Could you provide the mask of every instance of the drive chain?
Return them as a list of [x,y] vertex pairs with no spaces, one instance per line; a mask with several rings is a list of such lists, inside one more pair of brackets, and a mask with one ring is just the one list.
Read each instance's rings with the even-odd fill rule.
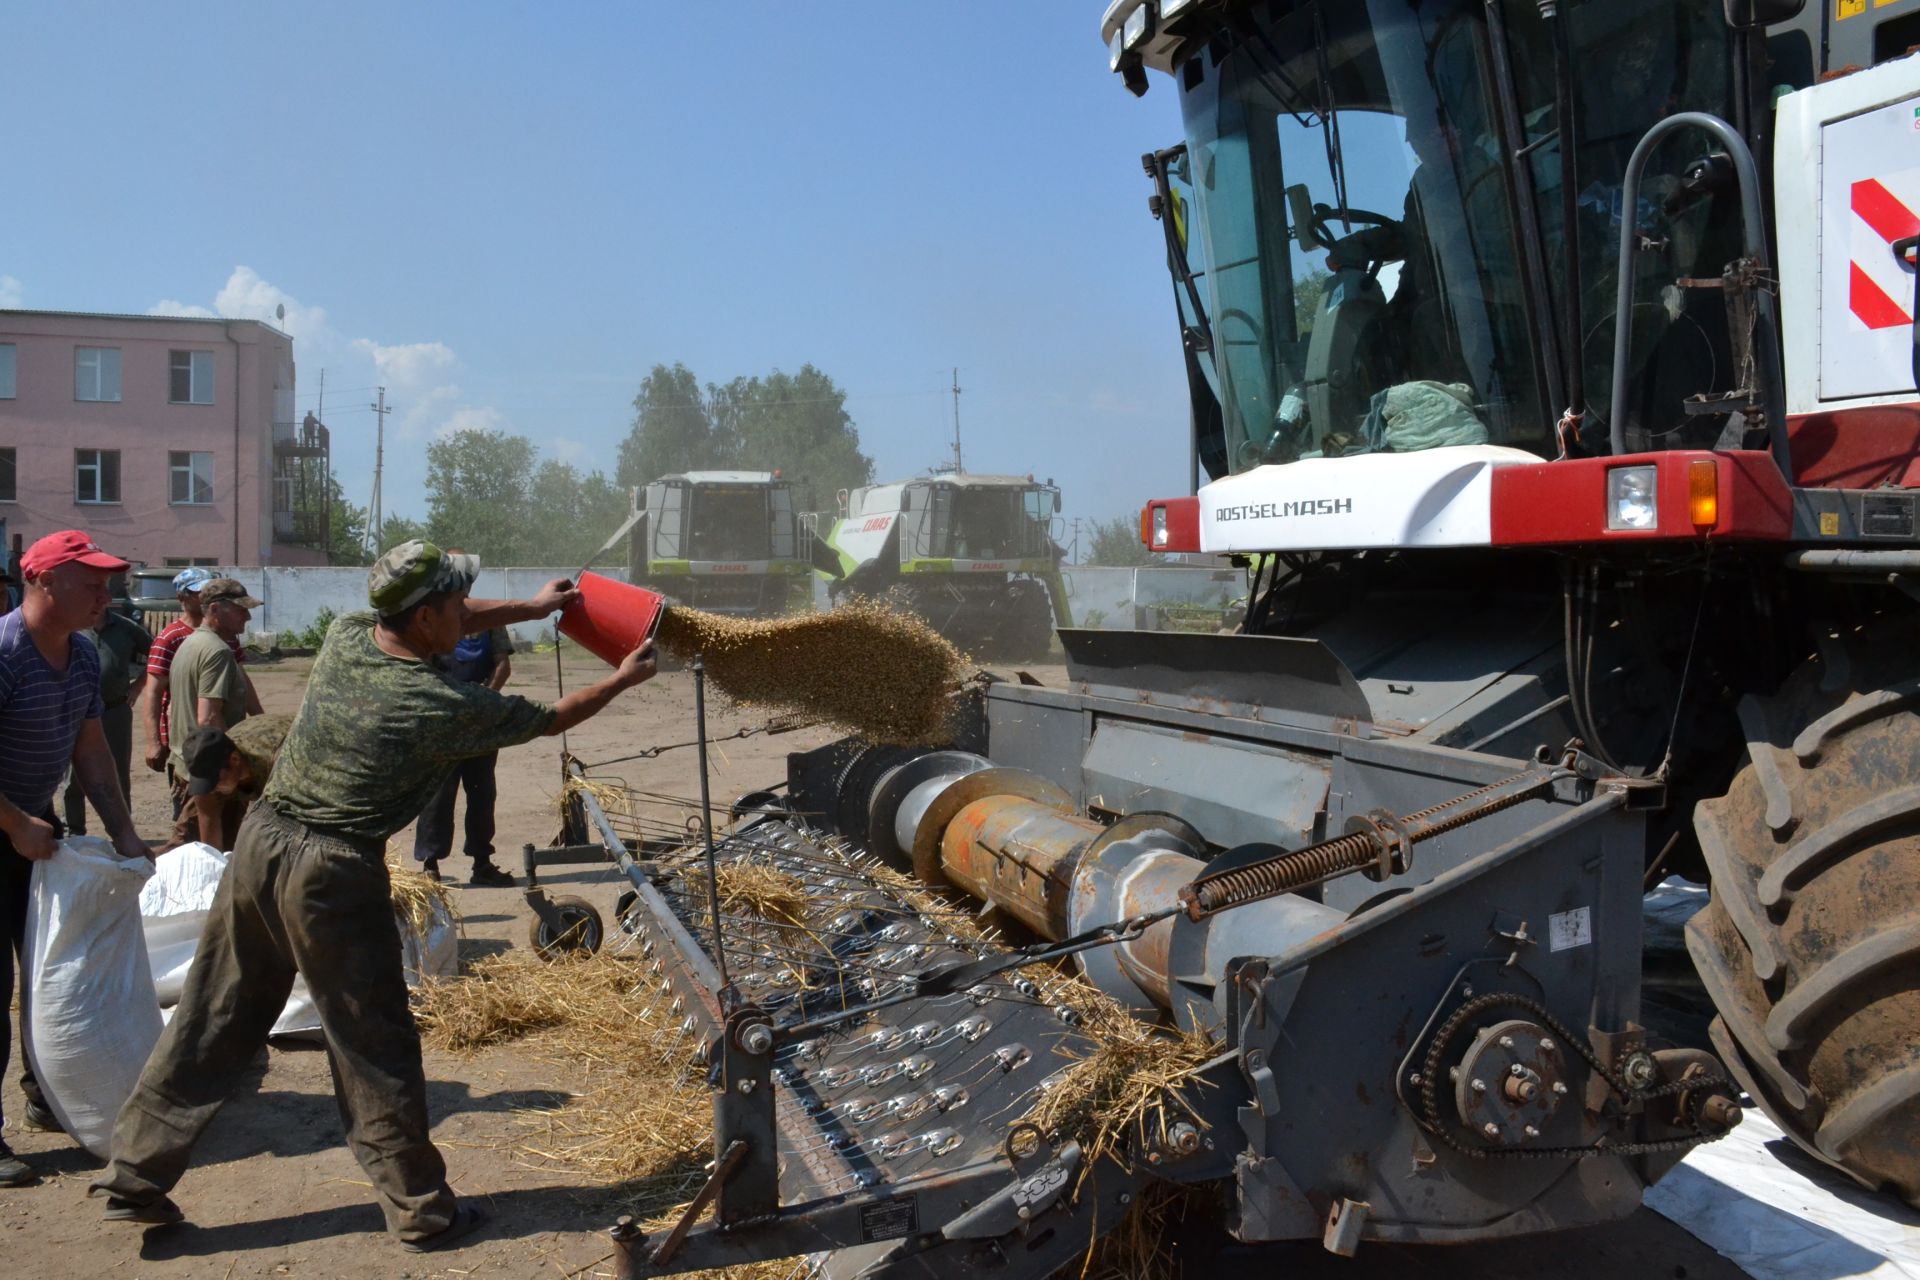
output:
[[1632,1156],[1683,1150],[1724,1137],[1729,1130],[1714,1132],[1701,1129],[1680,1137],[1649,1142],[1562,1147],[1503,1148],[1464,1143],[1452,1132],[1440,1112],[1437,1079],[1446,1050],[1467,1022],[1489,1009],[1502,1006],[1523,1009],[1573,1049],[1613,1092],[1626,1100],[1644,1102],[1699,1089],[1722,1087],[1738,1097],[1738,1088],[1725,1077],[1704,1077],[1675,1081],[1649,1089],[1636,1090],[1600,1059],[1587,1043],[1552,1015],[1540,1002],[1518,994],[1493,993],[1468,1000],[1446,1020],[1436,1032],[1422,1066],[1421,1090],[1427,1128],[1449,1147],[1472,1158],[1586,1159],[1601,1156]]

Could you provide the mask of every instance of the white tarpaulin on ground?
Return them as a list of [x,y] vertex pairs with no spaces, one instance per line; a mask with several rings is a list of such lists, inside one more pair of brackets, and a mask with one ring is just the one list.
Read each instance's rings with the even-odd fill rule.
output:
[[[141,892],[140,909],[149,959],[160,1004],[169,1008],[177,1002],[229,855],[206,844],[186,844],[159,857],[154,875]],[[458,971],[458,925],[444,904],[435,902],[425,931],[417,931],[401,921],[403,963],[409,985],[417,985],[423,976],[452,976]],[[320,1023],[303,976],[297,977],[287,1003],[270,1035],[318,1037]]]
[[[1759,1280],[1836,1280],[1866,1276],[1875,1280],[1920,1280],[1920,1215],[1892,1196],[1869,1192],[1798,1149],[1758,1107],[1750,1107],[1742,1124],[1724,1139],[1698,1147],[1646,1195],[1645,1202]],[[1674,878],[1664,882],[1645,898],[1645,945],[1649,953],[1683,951],[1685,923],[1708,902],[1708,889]]]
[[1700,1147],[1647,1193],[1645,1203],[1744,1269],[1754,1280],[1837,1280],[1857,1277],[1875,1280],[1920,1280],[1920,1215],[1890,1195],[1869,1192],[1800,1151],[1755,1107],[1728,1137]]

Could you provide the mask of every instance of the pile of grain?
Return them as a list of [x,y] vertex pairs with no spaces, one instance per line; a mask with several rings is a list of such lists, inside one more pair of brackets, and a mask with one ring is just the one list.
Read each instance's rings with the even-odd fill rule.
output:
[[714,685],[737,703],[826,721],[878,744],[937,745],[950,738],[951,694],[965,676],[965,662],[952,644],[919,619],[870,601],[853,601],[829,611],[764,620],[727,617],[681,607],[669,608],[660,625],[657,640],[666,653],[686,662],[700,656]]

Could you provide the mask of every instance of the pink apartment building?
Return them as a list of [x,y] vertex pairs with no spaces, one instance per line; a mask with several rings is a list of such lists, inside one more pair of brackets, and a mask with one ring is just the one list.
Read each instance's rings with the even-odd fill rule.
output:
[[326,564],[328,439],[324,425],[295,417],[292,338],[269,325],[251,320],[0,310],[0,518],[10,550],[61,528],[83,528],[114,553],[151,566],[204,565]]

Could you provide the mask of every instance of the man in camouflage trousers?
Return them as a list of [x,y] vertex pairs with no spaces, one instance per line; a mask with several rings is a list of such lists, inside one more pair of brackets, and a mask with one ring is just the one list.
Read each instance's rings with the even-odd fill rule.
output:
[[368,574],[371,611],[345,615],[329,631],[263,796],[247,814],[174,1015],[115,1124],[111,1162],[92,1189],[108,1196],[107,1219],[165,1225],[185,1217],[166,1195],[185,1172],[193,1145],[257,1053],[287,1000],[296,971],[307,979],[326,1039],[348,1143],[375,1188],[390,1231],[410,1252],[433,1250],[465,1236],[484,1220],[476,1205],[457,1201],[447,1184],[443,1160],[430,1138],[420,1040],[410,1011],[384,853],[386,840],[409,823],[462,759],[571,729],[655,673],[650,644],[635,651],[606,679],[548,706],[447,677],[431,660],[452,651],[462,634],[545,616],[578,597],[571,584],[560,579],[525,603],[468,600],[478,561],[414,540],[388,551]]

